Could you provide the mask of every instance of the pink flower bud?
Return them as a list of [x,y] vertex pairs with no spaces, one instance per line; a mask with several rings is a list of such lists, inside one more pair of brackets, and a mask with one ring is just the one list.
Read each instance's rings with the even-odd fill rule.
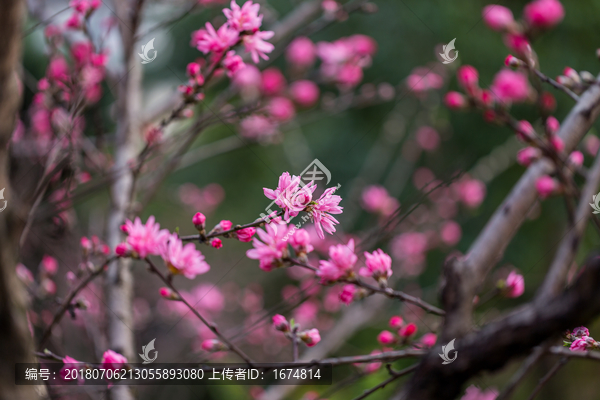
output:
[[477,70],[473,67],[469,65],[464,65],[466,66],[461,66],[458,70],[457,74],[458,82],[467,92],[472,93],[478,84],[478,78],[479,76]]
[[525,64],[523,61],[514,56],[509,54],[505,59],[505,65],[509,67],[517,67],[524,66]]
[[549,139],[552,146],[558,153],[561,153],[564,149],[564,143],[562,139],[560,137],[556,136],[553,136]]
[[206,218],[205,215],[199,212],[197,212],[193,217],[192,221],[196,228],[196,229],[201,230],[203,230],[205,225]]
[[399,334],[401,336],[404,338],[408,338],[416,334],[417,330],[417,326],[413,323],[408,323],[404,328],[400,329]]
[[273,97],[270,101],[267,107],[269,114],[274,120],[278,121],[283,122],[287,121],[291,119],[295,116],[295,111],[293,103],[288,99],[284,97]]
[[553,112],[556,108],[556,102],[555,98],[551,93],[547,92],[543,92],[541,95],[540,100],[542,106],[545,111],[549,112]]
[[207,339],[202,342],[201,347],[204,351],[210,352],[214,352],[221,351],[226,349],[226,346],[218,340],[216,339]]
[[572,342],[570,348],[571,351],[586,351],[588,347],[587,338],[589,337],[585,337],[579,338]]
[[487,26],[494,30],[499,31],[505,30],[514,23],[514,18],[512,12],[507,8],[496,4],[492,4],[483,8],[482,15],[483,19]]
[[514,298],[518,297],[522,295],[524,291],[524,277],[514,271],[511,271],[506,280],[505,296],[510,298]]
[[535,0],[525,6],[523,13],[525,19],[531,26],[541,28],[549,28],[554,26],[560,22],[564,17],[564,9],[559,0]]
[[343,289],[339,296],[340,297],[340,301],[345,304],[348,305],[354,300],[354,296],[356,291],[356,289],[355,285],[349,284],[345,285],[344,285]]
[[465,107],[466,105],[466,100],[464,96],[460,93],[459,92],[451,91],[451,92],[446,93],[444,101],[447,107],[451,109],[461,109]]
[[101,361],[101,368],[106,369],[115,370],[123,368],[123,364],[126,364],[128,361],[126,357],[121,354],[116,352],[112,350],[106,350],[103,354]]
[[223,247],[222,242],[219,238],[213,238],[210,243],[212,247],[218,249]]
[[123,257],[127,256],[129,251],[126,243],[121,243],[117,245],[115,249],[115,252],[118,256]]
[[538,179],[536,183],[536,189],[539,195],[543,200],[552,194],[557,190],[558,186],[557,182],[554,179],[547,175],[545,175]]
[[318,86],[314,82],[307,80],[298,80],[300,81],[293,82],[290,86],[290,94],[294,102],[295,102],[302,107],[311,107],[318,101],[320,93]]
[[434,346],[437,340],[437,335],[436,335],[432,333],[426,333],[421,337],[420,342],[423,348],[430,348]]
[[232,226],[232,222],[228,220],[221,220],[219,224],[221,230],[224,231],[230,230]]
[[389,321],[389,326],[395,329],[398,329],[402,327],[403,323],[404,322],[402,317],[400,316],[392,316]]
[[122,224],[120,227],[120,229],[123,233],[127,234],[129,233],[129,229],[127,225],[126,224]]
[[272,67],[264,70],[262,74],[262,91],[265,95],[269,96],[273,96],[278,94],[282,92],[286,85],[286,81],[285,78],[279,69],[274,67]]
[[520,140],[525,141],[534,137],[535,137],[535,132],[532,126],[528,121],[524,120],[518,122],[517,131],[517,136]]
[[237,231],[236,230],[237,238],[242,242],[249,242],[253,239],[252,238],[256,232],[256,230],[253,226],[248,228],[241,229]]
[[546,126],[550,134],[554,134],[559,130],[560,126],[560,124],[556,118],[552,116],[551,116],[547,118],[546,122]]
[[460,240],[462,236],[462,230],[460,226],[457,222],[451,220],[444,223],[441,228],[440,233],[440,238],[445,244],[449,246],[453,246],[457,244]]
[[383,331],[378,334],[377,338],[378,342],[382,345],[384,345],[384,346],[393,344],[396,340],[394,334],[386,330]]
[[162,141],[163,133],[161,129],[158,127],[154,126],[147,129],[144,134],[144,139],[148,145],[151,145],[156,144]]
[[80,240],[80,244],[82,248],[83,249],[88,251],[92,249],[92,244],[88,238],[84,236]]
[[288,332],[290,329],[290,325],[286,318],[283,316],[279,314],[272,316],[273,327],[277,330],[283,332]]
[[530,45],[528,39],[524,35],[520,34],[509,33],[504,36],[504,42],[507,47],[512,51],[516,52],[517,54],[522,56],[527,54],[531,52]]
[[517,154],[517,162],[521,165],[528,166],[534,161],[541,157],[541,150],[537,148],[532,147],[528,147],[520,150]]
[[201,68],[199,64],[194,62],[192,62],[187,65],[187,69],[186,70],[189,77],[193,78],[197,76],[200,72]]
[[569,161],[571,165],[578,167],[583,166],[584,156],[580,151],[574,151],[570,154],[569,159]]
[[321,338],[318,330],[314,328],[303,332],[299,335],[299,336],[302,341],[309,347],[313,347],[315,345],[320,342]]
[[286,51],[286,58],[288,62],[297,66],[302,67],[307,67],[311,66],[314,62],[316,57],[316,47],[314,43],[307,37],[298,37],[291,42]]
[[44,255],[41,263],[42,267],[49,275],[53,275],[57,272],[58,268],[58,263],[56,259],[55,258],[48,255]]
[[485,107],[489,107],[493,106],[495,100],[493,94],[488,90],[484,89],[479,92],[479,98],[481,102]]
[[175,292],[171,289],[167,287],[160,287],[159,292],[160,296],[166,299],[171,300],[179,300],[179,297],[176,292]]

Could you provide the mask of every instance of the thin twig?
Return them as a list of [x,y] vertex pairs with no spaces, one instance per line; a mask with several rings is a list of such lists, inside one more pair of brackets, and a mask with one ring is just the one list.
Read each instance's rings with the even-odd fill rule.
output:
[[58,312],[55,314],[53,319],[42,335],[38,349],[42,350],[44,346],[50,337],[52,330],[59,322],[67,310],[71,307],[71,303],[77,294],[86,287],[89,283],[103,272],[108,264],[113,261],[116,257],[109,257],[103,264],[93,271],[72,290],[63,302]]
[[536,69],[533,69],[533,71],[540,80],[549,84],[555,88],[564,92],[571,97],[574,101],[578,102],[580,98],[579,97],[579,96],[563,85],[552,79],[547,76],[540,71]]
[[382,382],[374,387],[366,391],[361,395],[355,398],[354,400],[360,400],[364,399],[378,390],[383,388],[390,383],[401,377],[410,373],[417,368],[418,364],[414,365],[406,368],[400,371],[393,371],[388,365],[388,370],[390,371],[391,377]]
[[562,357],[552,368],[543,378],[541,378],[538,384],[532,393],[527,400],[533,400],[541,390],[546,383],[559,371],[561,367],[565,365],[568,361],[568,357]]
[[171,280],[164,276],[156,266],[147,257],[145,260],[149,265],[151,272],[155,273],[174,293],[176,293],[181,302],[183,302],[197,318],[201,320],[223,343],[227,345],[229,349],[245,361],[248,365],[252,366],[253,362],[246,354],[228,339],[222,335],[215,324],[208,321],[182,296],[172,283]]
[[521,382],[527,374],[532,368],[542,357],[547,351],[546,346],[541,345],[536,347],[527,359],[523,363],[519,369],[513,376],[500,395],[495,400],[506,400],[511,396],[515,389]]

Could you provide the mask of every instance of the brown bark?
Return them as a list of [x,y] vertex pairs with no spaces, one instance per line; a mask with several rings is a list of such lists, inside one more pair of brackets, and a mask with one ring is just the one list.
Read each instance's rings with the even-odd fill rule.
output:
[[[18,242],[24,223],[18,216],[12,206],[11,189],[9,182],[9,168],[8,145],[13,131],[20,102],[19,85],[16,70],[20,60],[21,42],[21,27],[24,5],[21,0],[3,0],[0,4],[0,64],[0,189],[4,188],[4,197],[8,203],[6,209],[0,213],[0,400],[30,400],[38,398],[34,386],[15,386],[14,381],[14,363],[33,362],[33,343],[27,324],[27,305],[25,289],[17,279],[15,271],[18,255]],[[0,208],[5,205],[3,201]]]

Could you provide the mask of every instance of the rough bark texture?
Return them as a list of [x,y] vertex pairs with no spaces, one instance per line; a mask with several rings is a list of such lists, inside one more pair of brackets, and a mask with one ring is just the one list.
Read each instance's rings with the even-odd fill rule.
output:
[[[128,171],[124,173],[115,173],[115,179],[111,187],[111,205],[107,226],[107,240],[109,247],[113,248],[123,240],[120,225],[124,223],[131,203],[133,177],[127,163],[136,158],[136,138],[140,138],[141,78],[141,64],[133,50],[135,33],[137,29],[142,5],[142,0],[120,0],[114,2],[119,21],[119,28],[123,44],[124,67],[122,71],[123,76],[118,84],[116,143],[114,171]],[[130,259],[119,259],[109,265],[104,284],[107,310],[107,336],[110,349],[120,353],[133,362],[137,355],[134,349],[134,337],[132,312],[133,282]],[[130,388],[126,386],[114,386],[109,393],[114,400],[129,400],[134,398]]]
[[494,371],[504,366],[510,359],[527,354],[533,348],[548,338],[557,337],[563,332],[576,326],[584,325],[600,313],[600,257],[593,257],[572,287],[546,304],[532,303],[525,305],[509,315],[487,325],[478,332],[471,333],[456,341],[455,346],[459,353],[455,362],[443,366],[438,354],[440,347],[436,346],[433,351],[424,357],[414,377],[407,385],[404,392],[397,398],[402,400],[453,399],[458,396],[464,383],[471,377],[484,371]]
[[[23,19],[23,2],[19,0],[2,0],[0,4],[0,155],[0,190],[4,188],[4,196],[8,204],[5,210],[0,213],[0,400],[30,400],[38,398],[35,386],[14,386],[14,364],[20,362],[34,362],[32,338],[27,325],[26,312],[26,290],[16,277],[15,268],[18,256],[18,242],[23,226],[23,222],[11,206],[11,190],[9,182],[9,167],[8,146],[14,126],[20,102],[20,95],[16,70],[20,59],[21,39],[21,23]],[[4,201],[1,201],[0,208],[4,207]]]

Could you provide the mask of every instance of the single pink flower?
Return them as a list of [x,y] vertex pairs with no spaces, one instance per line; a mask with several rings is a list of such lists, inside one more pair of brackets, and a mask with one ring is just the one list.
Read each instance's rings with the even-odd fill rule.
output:
[[280,94],[285,88],[287,84],[285,77],[279,69],[274,67],[265,69],[262,73],[262,84],[261,89],[264,95],[269,96],[274,96]]
[[271,117],[276,120],[281,122],[285,122],[291,120],[295,115],[295,109],[292,101],[284,97],[273,97],[270,101],[267,107],[268,112]]
[[206,29],[201,29],[192,33],[192,45],[204,54],[208,54],[210,52],[221,53],[238,42],[239,34],[237,30],[231,28],[228,24],[223,24],[217,31],[208,21],[205,25]]
[[525,6],[524,13],[525,20],[534,27],[543,28],[549,28],[554,26],[563,20],[565,14],[564,9],[560,1],[556,0],[535,0]]
[[320,342],[321,338],[318,330],[314,328],[309,330],[308,330],[299,334],[300,339],[309,347],[313,347],[315,345]]
[[521,72],[515,71],[508,69],[503,69],[495,76],[490,89],[498,100],[504,102],[523,102],[529,97],[530,87],[526,75]]
[[556,152],[561,153],[564,149],[564,144],[563,140],[559,137],[555,135],[549,138],[550,143],[552,146],[556,151]]
[[41,265],[44,271],[48,273],[49,275],[53,275],[57,272],[58,268],[58,264],[57,260],[53,257],[48,255],[44,255],[42,259]]
[[221,220],[219,224],[219,230],[221,231],[225,231],[230,230],[232,226],[232,222],[228,220]]
[[159,255],[160,250],[166,242],[169,234],[167,230],[160,230],[160,226],[157,222],[156,224],[154,216],[150,216],[145,225],[142,224],[140,218],[138,217],[132,222],[128,219],[123,228],[128,235],[126,242],[137,254],[142,259],[149,255]]
[[260,58],[267,60],[270,58],[265,54],[270,53],[275,49],[274,45],[270,43],[265,41],[273,37],[275,33],[272,31],[257,31],[252,35],[248,35],[243,37],[243,43],[244,43],[246,52],[250,52],[253,62],[258,65]]
[[312,252],[314,249],[310,242],[310,234],[304,229],[296,229],[293,234],[288,240],[288,241],[294,250],[297,254],[306,254]]
[[516,53],[520,56],[523,57],[530,53],[530,44],[527,37],[522,34],[518,33],[506,33],[503,38],[504,44],[512,51]]
[[252,139],[256,139],[264,137],[268,137],[273,136],[278,133],[277,124],[273,121],[263,115],[255,114],[256,115],[251,115],[243,119],[240,123],[240,133],[245,137]]
[[462,236],[462,230],[460,226],[457,222],[453,221],[446,221],[442,226],[440,230],[440,237],[443,242],[447,245],[452,246],[456,245],[460,240]]
[[256,229],[252,227],[241,229],[240,229],[236,231],[237,238],[242,242],[248,242],[252,241],[252,239],[255,233],[256,233]]
[[380,332],[377,337],[378,342],[382,345],[387,346],[394,344],[396,340],[396,338],[393,333],[390,332],[386,330]]
[[437,336],[433,333],[426,333],[421,337],[420,342],[423,348],[430,348],[434,346],[437,340]]
[[342,244],[329,247],[329,261],[321,260],[320,263],[319,270],[316,274],[320,277],[322,282],[328,282],[335,281],[349,273],[353,268],[358,259],[358,258],[354,252],[355,247],[353,238],[346,245]]
[[451,109],[461,109],[465,107],[467,103],[465,97],[461,93],[454,91],[450,91],[452,92],[449,92],[445,95],[444,102],[447,107]]
[[273,326],[276,330],[284,332],[288,332],[290,329],[290,325],[286,318],[283,316],[279,314],[272,316],[272,320]]
[[352,284],[348,284],[343,286],[343,288],[339,295],[339,298],[341,302],[347,305],[349,305],[354,300],[354,296],[356,292],[356,286]]
[[258,15],[260,8],[260,4],[257,3],[253,4],[250,0],[245,2],[242,7],[236,4],[235,0],[232,0],[230,5],[231,9],[223,8],[223,12],[227,19],[227,23],[234,29],[240,32],[246,31],[255,32],[259,29],[262,23],[263,15]]
[[506,296],[511,298],[515,298],[521,296],[524,291],[524,277],[514,271],[511,271],[506,280]]
[[192,221],[193,223],[197,229],[204,229],[206,219],[205,215],[199,212],[197,212],[193,217]]
[[579,151],[574,151],[569,155],[569,160],[570,164],[577,167],[581,167],[583,164],[584,158],[583,154]]
[[115,248],[115,253],[116,255],[121,257],[128,256],[129,254],[129,245],[128,247],[127,243],[119,243]]
[[64,82],[68,79],[69,73],[69,68],[67,63],[64,58],[60,57],[54,57],[50,62],[46,72],[46,76],[51,80],[59,81]]
[[126,364],[128,361],[126,357],[122,355],[111,350],[106,350],[103,354],[101,362],[101,367],[104,369],[119,370],[123,368],[123,364]]
[[517,162],[521,165],[525,166],[529,166],[532,162],[538,159],[542,156],[541,150],[537,148],[533,147],[528,147],[520,150],[517,154]]
[[297,66],[302,67],[310,67],[314,63],[316,56],[316,47],[312,40],[307,37],[297,37],[291,42],[286,51],[286,58],[288,62]]
[[474,208],[480,205],[483,201],[485,197],[486,193],[486,187],[484,183],[476,179],[467,179],[460,182],[457,187],[459,196],[462,202],[467,206],[471,208]]
[[479,76],[477,70],[473,67],[469,65],[464,65],[459,68],[457,72],[457,76],[459,84],[464,88],[467,93],[473,93],[478,86],[478,80]]
[[548,197],[555,192],[558,188],[558,183],[554,179],[547,175],[546,175],[539,178],[536,182],[536,189],[540,198],[544,199]]
[[285,172],[279,177],[278,187],[274,190],[263,188],[264,193],[267,198],[274,200],[277,205],[284,210],[283,220],[287,221],[292,217],[296,216],[307,207],[312,200],[312,195],[316,188],[315,182],[311,182],[307,185],[300,187],[301,177],[297,176],[290,176],[289,172]]
[[550,134],[555,134],[559,129],[560,128],[560,124],[556,118],[552,116],[551,116],[547,118],[546,122],[546,126]]
[[587,339],[586,335],[582,337],[577,339],[571,343],[570,350],[573,351],[586,351],[588,347]]
[[246,65],[245,67],[237,71],[233,75],[233,82],[236,87],[240,89],[255,89],[259,88],[262,84],[262,77],[261,73],[258,68],[253,65]]
[[377,42],[372,38],[366,35],[360,34],[356,34],[347,38],[354,51],[356,55],[361,56],[372,56],[376,53],[377,49]]
[[467,388],[465,394],[460,400],[495,400],[499,394],[497,390],[493,389],[483,391],[473,385]]
[[[79,370],[81,367],[81,362],[69,356],[65,356],[62,360],[64,364],[59,373],[60,377],[64,380],[67,376],[72,376],[72,374],[71,374],[73,370]],[[78,381],[83,381],[83,377],[79,377],[79,374],[78,376],[79,378]]]
[[428,151],[433,151],[439,147],[440,141],[440,137],[438,133],[434,128],[427,126],[423,126],[418,129],[416,133],[416,140],[419,145],[423,150]]
[[410,323],[400,329],[399,334],[401,337],[406,338],[410,337],[416,334],[417,330],[418,330],[417,326],[413,323]]
[[365,260],[366,267],[361,268],[359,271],[360,275],[366,277],[372,277],[377,280],[381,279],[385,279],[389,278],[392,274],[391,266],[392,260],[390,256],[385,253],[380,249],[378,249],[372,253],[364,252],[364,256],[366,257],[366,262]]
[[236,55],[234,50],[232,50],[227,52],[222,62],[223,65],[227,71],[228,77],[233,77],[239,70],[243,69],[247,66],[243,61],[242,56]]
[[492,29],[497,31],[501,31],[506,29],[514,23],[514,18],[512,12],[507,8],[496,4],[492,4],[483,8],[482,15],[485,23]]
[[223,247],[222,240],[218,238],[213,238],[212,240],[211,238],[210,244],[212,247],[218,249]]
[[183,274],[187,279],[192,279],[201,274],[207,273],[210,267],[204,260],[204,257],[200,251],[196,249],[195,244],[189,243],[184,246],[177,234],[170,234],[168,242],[162,245],[160,254],[170,271],[174,274]]
[[343,207],[338,206],[341,200],[340,196],[334,194],[337,189],[336,186],[325,190],[318,200],[316,200],[316,204],[311,206],[310,214],[312,216],[317,234],[322,239],[324,239],[324,231],[332,235],[336,230],[334,225],[340,223],[330,214],[341,214]]
[[573,330],[572,335],[578,337],[589,336],[589,331],[587,327],[582,326],[574,329]]
[[259,260],[259,267],[264,271],[268,272],[281,265],[282,259],[288,256],[287,243],[284,239],[290,229],[284,224],[278,224],[273,222],[266,225],[266,231],[259,228],[255,231],[258,237],[253,237],[253,249],[248,250],[246,254],[248,258]]
[[398,329],[402,327],[403,323],[404,322],[402,317],[400,316],[392,316],[389,321],[389,326],[395,329]]
[[226,346],[218,340],[216,339],[207,339],[202,342],[201,346],[202,350],[209,352],[214,352],[221,351],[226,349]]
[[307,80],[300,80],[292,83],[289,88],[291,96],[294,102],[295,102],[302,107],[311,107],[318,101],[320,93],[318,86],[314,82]]
[[389,216],[399,207],[399,203],[396,198],[391,197],[387,191],[383,186],[375,185],[370,185],[365,188],[361,196],[362,204],[365,210],[372,213],[378,213],[384,216]]

